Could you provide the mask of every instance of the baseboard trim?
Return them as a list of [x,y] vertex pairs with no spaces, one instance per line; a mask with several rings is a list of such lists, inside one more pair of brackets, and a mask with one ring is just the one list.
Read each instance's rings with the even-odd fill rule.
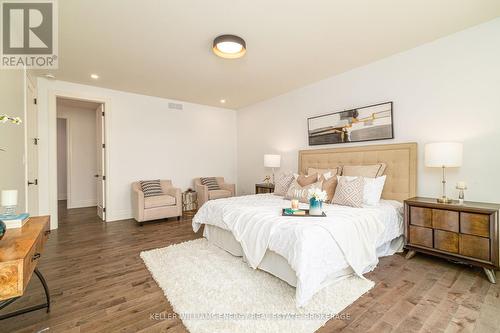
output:
[[72,201],[68,202],[68,209],[78,208],[82,208],[89,207],[97,206],[97,201],[94,199],[89,199],[91,200],[86,200]]
[[125,220],[133,218],[133,215],[131,210],[121,210],[119,211],[111,211],[107,212],[106,217],[106,222],[110,222],[117,221]]

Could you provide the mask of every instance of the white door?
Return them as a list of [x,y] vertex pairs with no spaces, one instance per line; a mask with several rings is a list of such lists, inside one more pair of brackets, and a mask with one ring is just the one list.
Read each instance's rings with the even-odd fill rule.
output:
[[106,190],[105,157],[105,128],[104,123],[105,119],[104,104],[100,104],[102,105],[96,110],[96,133],[97,141],[96,139],[97,159],[96,173],[97,199],[97,215],[104,221],[106,221],[106,208],[105,196]]
[[26,130],[27,140],[27,212],[32,216],[38,215],[38,140],[38,132],[37,128],[38,124],[36,97],[36,92],[30,80],[27,77],[27,100],[26,102],[27,108]]

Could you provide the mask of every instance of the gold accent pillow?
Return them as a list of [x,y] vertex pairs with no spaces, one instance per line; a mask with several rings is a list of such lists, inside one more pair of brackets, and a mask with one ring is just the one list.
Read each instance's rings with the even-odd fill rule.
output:
[[317,182],[318,180],[318,174],[316,173],[309,175],[299,175],[296,180],[300,186],[305,186],[310,185]]

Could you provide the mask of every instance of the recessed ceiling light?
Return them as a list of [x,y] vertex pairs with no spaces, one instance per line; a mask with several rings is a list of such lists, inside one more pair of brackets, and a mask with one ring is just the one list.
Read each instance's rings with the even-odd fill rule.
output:
[[240,37],[233,35],[222,35],[215,38],[213,42],[213,52],[218,56],[224,58],[230,59],[234,59],[242,57],[246,52],[246,42]]
[[220,99],[220,103],[223,104],[227,103],[226,102],[226,99]]
[[96,80],[99,79],[99,75],[95,74],[91,74],[90,76],[91,78]]

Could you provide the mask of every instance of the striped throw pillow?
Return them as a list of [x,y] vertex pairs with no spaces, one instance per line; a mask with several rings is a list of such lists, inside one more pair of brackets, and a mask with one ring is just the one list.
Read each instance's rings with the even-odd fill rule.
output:
[[140,181],[141,188],[143,193],[144,193],[144,197],[149,197],[154,196],[163,195],[163,192],[161,187],[160,180],[150,180],[146,181]]
[[200,177],[201,184],[207,186],[209,191],[215,190],[219,190],[221,189],[215,177],[202,177],[201,179]]

